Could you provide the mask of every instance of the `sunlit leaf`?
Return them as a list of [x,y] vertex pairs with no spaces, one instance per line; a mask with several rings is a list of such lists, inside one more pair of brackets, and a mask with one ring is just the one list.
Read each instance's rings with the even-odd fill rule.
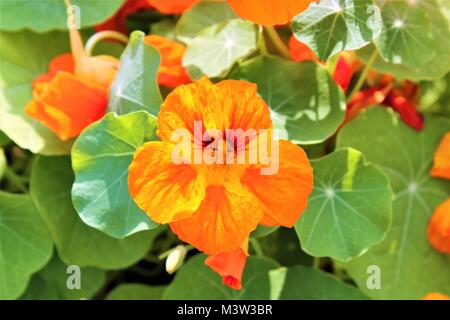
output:
[[138,283],[134,284],[130,283],[131,284],[122,284],[118,286],[111,291],[106,298],[108,300],[161,300],[166,286],[150,286]]

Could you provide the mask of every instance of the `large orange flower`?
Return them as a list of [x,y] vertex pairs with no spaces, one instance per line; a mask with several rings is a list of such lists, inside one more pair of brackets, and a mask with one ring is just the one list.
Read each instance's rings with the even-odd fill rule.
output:
[[160,12],[166,14],[179,14],[183,12],[188,9],[196,3],[200,1],[198,0],[147,0],[150,5]]
[[182,58],[186,50],[185,46],[170,39],[168,39],[158,35],[149,35],[144,38],[145,43],[154,47],[159,51],[161,59],[160,66],[158,72],[158,84],[170,87],[176,87],[182,84],[186,84],[192,82],[185,69],[182,65]]
[[318,0],[282,0],[284,1],[276,0],[227,0],[234,12],[240,17],[265,26],[283,25],[290,22],[292,18],[307,9],[311,2],[315,2]]
[[450,198],[449,198],[435,209],[428,226],[428,239],[430,244],[438,251],[445,253],[450,253]]
[[431,172],[431,176],[439,178],[443,178],[450,179],[450,132],[447,132],[442,139],[435,153],[433,166]]
[[[224,134],[227,129],[258,130],[272,128],[269,110],[265,103],[257,94],[256,85],[244,81],[228,80],[213,85],[206,77],[192,84],[180,86],[170,93],[162,105],[158,118],[158,135],[162,141],[149,142],[135,152],[134,158],[129,168],[129,191],[135,201],[155,222],[169,224],[174,233],[182,240],[191,244],[210,256],[237,250],[259,223],[268,226],[278,225],[292,227],[306,206],[313,182],[312,169],[304,151],[299,147],[287,141],[279,141],[278,172],[273,175],[261,175],[261,168],[267,166],[266,162],[235,164],[181,162],[177,164],[172,161],[172,153],[177,147],[171,139],[173,133],[178,129],[183,129],[188,132],[190,143],[194,149],[207,150],[212,142],[206,143],[198,136],[195,121],[200,122],[200,136],[213,129],[217,130],[229,144]],[[246,140],[243,149],[245,154],[251,150],[251,140],[259,138],[255,136]],[[220,153],[219,148],[213,151]]]
[[48,127],[62,140],[67,140],[76,136],[87,126],[103,116],[107,108],[109,87],[117,72],[119,61],[111,56],[103,56],[89,57],[85,54],[81,38],[77,30],[71,29],[70,34],[72,54],[64,54],[56,57],[50,63],[48,73],[40,76],[33,82],[33,100],[28,103],[25,108],[26,113]]

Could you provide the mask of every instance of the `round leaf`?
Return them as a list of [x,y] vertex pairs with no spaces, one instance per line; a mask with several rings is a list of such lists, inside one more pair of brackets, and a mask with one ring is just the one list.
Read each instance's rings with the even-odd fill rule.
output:
[[46,224],[51,234],[60,258],[67,264],[75,264],[81,267],[91,266],[109,270],[114,269],[120,269],[130,266],[145,256],[152,244],[155,237],[159,234],[159,230],[140,232],[124,239],[117,239],[110,237],[102,232],[88,226],[80,219],[73,206],[71,199],[71,190],[74,178],[69,157],[39,157],[34,161],[30,185],[30,193],[42,218]]
[[[67,8],[64,1],[46,0],[10,0],[8,1],[0,1],[0,10],[2,14],[0,21],[0,30],[6,30],[13,31],[27,28],[39,32],[47,32],[51,30],[67,30]],[[120,8],[123,0],[110,0],[106,1],[98,0],[71,0],[72,5],[78,6],[79,22],[81,28],[91,26],[104,21]]]
[[59,54],[69,51],[68,34],[55,32],[42,35],[34,34],[30,32],[11,33],[7,32],[0,32],[0,64],[0,130],[4,131],[14,142],[22,148],[31,150],[31,152],[52,155],[70,153],[72,142],[63,142],[49,129],[26,115],[24,111],[25,106],[32,98],[31,82],[39,75],[47,72],[48,64],[52,58]]
[[140,31],[136,31],[131,34],[130,40],[126,48],[121,57],[120,68],[116,77],[110,88],[109,99],[109,110],[114,111],[118,114],[124,114],[135,111],[144,110],[156,117],[162,100],[157,81],[157,73],[160,62],[159,53],[155,48],[144,43],[145,34]]
[[294,226],[300,239],[303,250],[314,256],[328,256],[344,261],[360,255],[370,247],[382,241],[390,225],[392,213],[392,194],[387,176],[373,165],[365,163],[365,159],[359,151],[350,148],[339,150],[325,157],[318,160],[311,161],[314,171],[314,189],[309,199],[307,208]]
[[257,276],[251,284],[247,287],[246,291],[241,299],[289,300],[365,300],[368,298],[356,288],[339,280],[335,277],[318,270],[302,266],[297,266],[290,268],[279,268]]
[[157,226],[135,203],[128,192],[128,167],[131,162],[136,149],[148,141],[156,139],[156,120],[144,110],[120,116],[110,112],[102,120],[91,125],[83,131],[74,144],[72,151],[72,164],[75,174],[75,180],[72,190],[72,198],[75,209],[86,224],[116,238],[123,238],[139,231],[155,228]]
[[70,300],[91,298],[102,286],[106,279],[105,272],[94,268],[80,268],[80,288],[69,289],[67,286],[67,280],[72,274],[67,272],[68,265],[66,265],[55,255],[47,265],[38,273],[34,274],[25,294],[20,298],[23,300],[34,300],[38,299],[43,300],[58,300],[65,299]]
[[189,43],[186,52],[183,57],[183,64],[187,69],[192,79],[197,79],[205,75],[209,77],[219,77],[224,76],[237,60],[244,58],[256,50],[257,46],[256,41],[257,34],[255,29],[255,25],[247,21],[238,19],[234,19],[221,23],[215,24],[205,29]]
[[430,48],[435,48],[435,40],[431,32],[431,23],[430,21],[433,17],[428,16],[426,11],[424,12],[418,4],[409,3],[405,1],[387,1],[382,9],[383,27],[379,38],[374,42],[383,58],[390,63],[398,64],[402,64],[416,69],[421,67],[435,56],[435,50],[430,50]]
[[358,49],[368,44],[380,34],[382,26],[382,21],[379,7],[375,4],[373,0],[322,0],[318,3],[312,3],[307,10],[295,17],[292,23],[292,27],[295,37],[306,44],[316,53],[320,60],[325,61],[330,57],[342,51]]
[[202,254],[198,254],[187,262],[177,273],[174,280],[168,286],[163,295],[163,299],[175,300],[180,299],[188,299],[192,300],[196,299],[215,300],[235,300],[239,299],[245,294],[247,286],[255,279],[257,275],[261,274],[278,267],[278,264],[272,260],[266,258],[248,257],[242,280],[242,289],[238,291],[229,288],[223,285],[221,277],[204,264],[206,256]]
[[[389,175],[395,196],[393,204],[393,219],[391,227],[382,243],[371,248],[368,252],[344,265],[349,273],[365,293],[373,298],[390,299],[418,299],[431,292],[439,292],[450,294],[449,281],[449,257],[434,250],[429,244],[427,238],[427,225],[435,207],[449,197],[450,183],[442,179],[434,179],[429,176],[434,152],[444,133],[450,130],[450,122],[442,118],[429,117],[425,119],[425,129],[419,133],[404,124],[395,113],[388,109],[380,107],[374,107],[365,111],[343,128],[339,134],[337,143],[338,147],[355,147],[362,151],[368,160]],[[368,275],[367,268],[372,265],[378,265],[381,271],[381,290],[369,290],[366,285]]]
[[0,191],[0,299],[13,299],[19,297],[26,288],[32,274],[42,268],[49,260],[52,254],[52,241],[49,232],[39,216],[31,199],[28,195],[18,195],[5,193]]
[[232,73],[231,78],[241,79],[258,84],[258,92],[268,105],[271,111],[271,117],[275,128],[279,130],[279,139],[290,139],[293,143],[312,144],[323,141],[332,135],[343,121],[345,113],[345,105],[344,94],[329,75],[326,69],[314,62],[307,62],[299,63],[287,61],[274,56],[259,56],[243,63]]
[[176,26],[176,35],[179,40],[188,43],[200,33],[204,29],[214,24],[237,18],[229,5],[225,2],[214,2],[202,1],[183,13]]

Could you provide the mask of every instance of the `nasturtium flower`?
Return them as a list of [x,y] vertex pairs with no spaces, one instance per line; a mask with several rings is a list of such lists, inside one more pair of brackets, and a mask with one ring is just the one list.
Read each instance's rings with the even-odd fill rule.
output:
[[442,139],[434,155],[434,161],[433,166],[431,172],[431,177],[450,179],[450,132],[447,132]]
[[205,260],[205,264],[222,277],[223,284],[233,289],[238,290],[242,288],[242,277],[245,266],[248,253],[248,239],[246,239],[241,247],[232,251],[220,253],[209,257]]
[[445,294],[433,292],[431,293],[429,293],[422,298],[422,300],[450,300],[450,296],[449,296]]
[[147,0],[149,4],[155,8],[158,11],[165,14],[179,14],[185,11],[191,7],[196,3],[200,1],[198,0]]
[[170,39],[157,35],[149,35],[144,38],[145,43],[154,47],[159,51],[161,61],[157,76],[159,84],[168,87],[176,87],[182,84],[186,84],[192,82],[185,69],[182,64],[182,58],[187,48],[182,44]]
[[281,25],[289,23],[293,17],[306,10],[311,2],[315,2],[318,0],[285,0],[281,1],[277,0],[227,0],[234,12],[240,17],[244,19],[249,20],[257,24],[268,26]]
[[[234,252],[240,248],[249,235],[259,225],[292,227],[306,207],[308,197],[312,189],[313,179],[311,166],[303,149],[287,141],[279,141],[278,156],[276,160],[278,167],[276,174],[270,175],[261,175],[261,169],[267,167],[267,162],[234,164],[218,163],[174,162],[172,153],[178,146],[171,136],[181,129],[188,133],[190,144],[194,149],[207,150],[212,142],[206,143],[203,138],[211,130],[217,130],[226,143],[230,142],[226,137],[227,129],[247,130],[252,129],[258,132],[272,128],[269,109],[265,103],[257,94],[257,85],[243,81],[225,80],[215,85],[205,77],[191,84],[179,86],[166,97],[158,116],[158,127],[157,134],[161,140],[148,142],[137,150],[129,167],[128,185],[130,193],[137,205],[155,221],[162,224],[169,224],[172,230],[181,239],[209,255]],[[245,155],[251,148],[251,137],[241,147]],[[198,131],[195,123],[200,123],[200,134]],[[240,279],[239,274],[233,274],[234,279]]]
[[76,29],[70,29],[70,36],[72,55],[64,54],[56,57],[50,63],[48,73],[40,76],[33,82],[33,100],[26,105],[25,110],[28,115],[42,123],[52,130],[61,140],[67,140],[77,136],[86,126],[102,117],[106,110],[108,102],[108,89],[118,70],[119,61],[113,57],[104,55],[92,57],[86,55],[80,35]]
[[434,249],[440,252],[445,253],[450,253],[450,198],[449,198],[437,207],[434,212],[430,220],[428,227],[428,238],[429,242]]

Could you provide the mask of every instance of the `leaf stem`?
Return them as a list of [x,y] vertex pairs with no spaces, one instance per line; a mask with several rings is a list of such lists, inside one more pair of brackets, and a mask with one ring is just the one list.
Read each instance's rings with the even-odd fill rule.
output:
[[124,44],[128,44],[129,38],[121,33],[115,31],[111,31],[109,30],[107,31],[101,31],[94,34],[89,38],[85,45],[85,53],[87,56],[91,56],[94,48],[97,43],[101,41],[106,39],[110,39],[117,40],[124,43]]
[[260,25],[259,24],[258,39],[258,47],[262,55],[266,55],[268,53],[267,48],[264,37],[264,28]]
[[267,26],[269,27],[265,27],[265,28],[270,39],[272,43],[281,55],[283,57],[290,60],[291,59],[291,55],[289,50],[273,26]]
[[9,168],[7,166],[4,173],[7,180],[8,179],[11,183],[14,186],[19,190],[22,192],[27,193],[28,191],[26,187],[23,182],[24,179],[18,175],[13,171]]
[[265,256],[261,246],[258,241],[258,240],[254,238],[250,238],[250,242],[252,246],[255,251],[256,255],[260,257],[264,257]]
[[320,269],[321,264],[321,260],[320,257],[314,257],[313,262],[313,268],[316,269]]
[[355,94],[361,89],[364,84],[368,74],[373,64],[378,56],[378,51],[375,49],[371,56],[367,62],[358,80],[350,94],[348,95],[347,102],[349,102],[354,95]]

